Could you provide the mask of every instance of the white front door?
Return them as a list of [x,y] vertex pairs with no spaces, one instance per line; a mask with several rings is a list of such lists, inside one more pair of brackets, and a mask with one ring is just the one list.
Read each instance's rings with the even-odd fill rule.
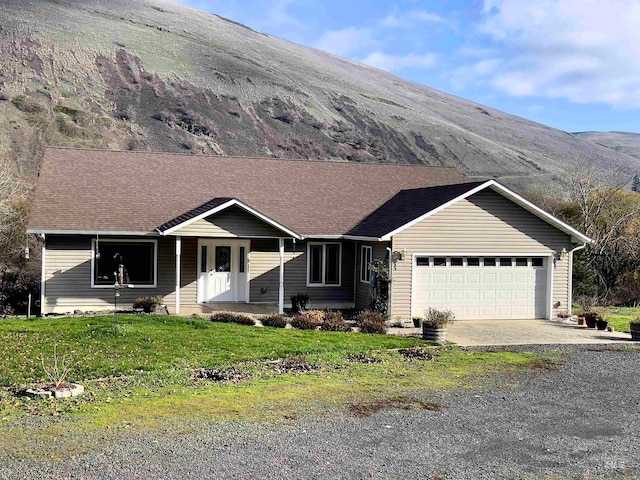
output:
[[209,240],[201,239],[199,243],[198,302],[228,302],[245,301],[246,291],[248,243],[247,241],[227,240]]

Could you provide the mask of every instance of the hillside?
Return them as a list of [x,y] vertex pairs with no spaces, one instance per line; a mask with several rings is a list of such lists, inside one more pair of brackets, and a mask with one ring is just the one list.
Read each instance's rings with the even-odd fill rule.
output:
[[620,132],[581,132],[573,134],[581,138],[585,138],[604,146],[633,157],[640,158],[640,133]]
[[619,164],[630,171],[640,170],[640,160],[575,136],[395,77],[379,70],[251,30],[232,21],[162,0],[60,0],[56,1],[4,0],[0,7],[0,140],[5,156],[17,164],[21,173],[30,177],[37,172],[44,145],[305,158],[340,158],[352,161],[417,163],[457,166],[473,177],[495,177],[512,186],[561,181],[566,163],[578,157]]

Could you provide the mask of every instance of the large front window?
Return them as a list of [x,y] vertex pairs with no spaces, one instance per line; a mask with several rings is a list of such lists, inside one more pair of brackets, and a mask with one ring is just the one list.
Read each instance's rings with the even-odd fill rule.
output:
[[92,274],[92,287],[106,286],[111,287],[117,282],[122,285],[137,287],[156,287],[157,242],[153,240],[93,240]]
[[307,277],[307,282],[309,286],[320,286],[324,285],[337,286],[341,284],[341,243],[309,243],[307,251],[308,260]]

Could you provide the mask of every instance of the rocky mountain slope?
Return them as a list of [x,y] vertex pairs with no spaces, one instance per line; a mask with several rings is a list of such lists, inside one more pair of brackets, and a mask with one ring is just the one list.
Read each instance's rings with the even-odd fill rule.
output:
[[640,170],[640,159],[617,152],[597,143],[431,89],[363,65],[260,33],[226,19],[162,0],[4,0],[0,5],[0,152],[28,177],[36,174],[45,145],[123,149],[146,149],[181,152],[330,159],[337,158],[363,162],[392,162],[457,166],[472,177],[496,177],[513,186],[561,181],[566,163],[579,157],[616,164],[630,172]]
[[585,138],[606,147],[637,158],[640,158],[640,133],[620,132],[582,132],[573,134],[580,138]]

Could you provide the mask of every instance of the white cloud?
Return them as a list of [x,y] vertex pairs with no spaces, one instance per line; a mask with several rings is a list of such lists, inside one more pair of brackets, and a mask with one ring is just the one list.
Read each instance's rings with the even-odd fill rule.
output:
[[360,61],[363,63],[390,72],[396,72],[407,68],[418,69],[425,69],[430,68],[435,65],[437,58],[436,54],[432,53],[422,54],[413,54],[401,55],[389,54],[377,51],[368,55]]
[[602,102],[619,107],[640,107],[640,18],[640,0],[523,0],[485,0],[484,11],[486,18],[479,28],[482,33],[489,36],[502,52],[500,70],[476,71],[468,67],[469,80],[487,84],[515,96],[541,96],[551,98],[563,98],[580,103]]
[[413,10],[406,12],[399,13],[396,8],[391,14],[381,20],[379,24],[383,27],[392,28],[411,28],[420,23],[437,23],[447,25],[450,23],[445,18],[437,14],[423,10]]
[[351,26],[340,30],[330,31],[325,32],[314,44],[314,47],[341,56],[348,56],[371,48],[378,44],[374,37],[372,30],[365,28],[359,28]]

